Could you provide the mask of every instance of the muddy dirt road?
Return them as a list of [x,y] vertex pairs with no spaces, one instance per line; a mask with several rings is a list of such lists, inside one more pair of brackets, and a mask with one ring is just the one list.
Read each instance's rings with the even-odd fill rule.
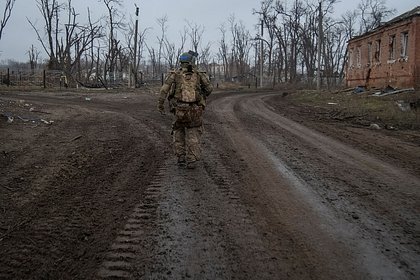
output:
[[156,95],[149,93],[0,93],[0,279],[296,279],[420,279],[420,133],[413,131],[379,131],[320,118],[317,112],[294,106],[280,92],[266,93],[216,93],[212,95],[205,116],[205,131],[203,139],[203,160],[196,170],[177,168],[170,147],[171,115],[158,115],[156,108]]

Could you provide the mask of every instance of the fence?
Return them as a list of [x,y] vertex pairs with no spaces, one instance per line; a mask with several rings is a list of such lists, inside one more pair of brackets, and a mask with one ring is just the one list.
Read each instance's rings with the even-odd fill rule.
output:
[[[67,81],[65,76],[62,71],[52,70],[20,70],[0,69],[0,86],[15,87],[44,88],[58,88],[67,87]],[[259,88],[261,85],[265,88],[283,87],[285,82],[273,77],[264,76],[262,84],[258,76],[248,73],[247,75],[231,77],[229,80],[219,75],[210,76],[215,86],[227,84],[231,87],[238,86],[246,86],[252,88]],[[77,79],[79,86],[91,88],[125,88],[130,87],[134,84],[132,78],[128,73],[115,71],[109,74],[106,81],[105,81],[93,74],[90,75],[91,79],[83,78]],[[162,83],[166,74],[152,76],[139,72],[138,81],[138,85],[143,84],[152,84],[157,85]],[[345,83],[343,77],[322,77],[322,88],[333,88],[343,86]],[[316,88],[316,77],[310,77],[302,75],[298,80],[293,83],[294,86],[305,88]],[[292,85],[289,81],[286,85]]]
[[[58,88],[67,87],[68,81],[62,71],[56,70],[22,70],[0,69],[0,85],[10,87],[20,87],[43,88]],[[123,72],[115,72],[107,77],[106,86],[110,88],[121,87],[128,87],[130,82],[129,75]],[[90,80],[83,78],[80,82],[78,79],[78,85],[88,87],[105,87],[105,81],[99,78],[94,78]]]
[[65,83],[65,79],[61,71],[47,70],[20,70],[0,69],[0,83],[1,85],[17,87],[35,87],[52,88],[57,87],[64,86]]

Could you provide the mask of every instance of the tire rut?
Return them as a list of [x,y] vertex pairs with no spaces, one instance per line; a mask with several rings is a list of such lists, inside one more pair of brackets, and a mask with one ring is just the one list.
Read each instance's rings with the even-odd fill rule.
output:
[[[350,212],[350,219],[346,219],[347,213],[343,217],[343,208],[335,207],[326,200],[325,194],[329,194],[328,188],[322,196],[324,178],[317,176],[317,171],[324,166],[312,160],[318,156],[327,154],[329,165],[338,164],[354,172],[363,169],[348,158],[362,161],[374,171],[365,175],[357,174],[363,178],[381,178],[381,174],[392,179],[388,184],[406,179],[403,189],[394,192],[401,197],[406,196],[404,189],[413,191],[420,179],[393,169],[389,176],[391,169],[389,165],[337,142],[274,113],[267,104],[263,101],[274,94],[252,94],[244,96],[229,96],[211,103],[211,110],[215,112],[211,119],[218,120],[223,128],[220,136],[225,138],[249,164],[250,175],[244,174],[245,179],[251,186],[256,184],[261,186],[261,193],[258,197],[271,206],[272,222],[282,221],[293,236],[296,242],[304,241],[309,250],[315,255],[326,257],[332,263],[321,263],[326,271],[335,269],[350,278],[359,277],[385,277],[391,279],[409,279],[418,273],[417,268],[418,253],[414,241],[416,237],[415,229],[412,235],[406,231],[416,215],[405,203],[396,203],[402,213],[408,213],[406,229],[399,229],[385,218],[384,222],[397,232],[390,234],[386,226],[373,221],[377,217],[371,201],[365,202],[370,197],[357,196],[353,197],[357,204],[364,205],[364,215],[360,214],[359,219],[351,218],[355,209],[350,201],[344,210]],[[345,188],[352,187],[352,181],[343,181]],[[286,217],[301,217],[298,224]],[[381,238],[377,237],[377,228],[381,229]],[[341,177],[330,172],[325,176]],[[379,201],[386,201],[386,197],[378,196]],[[341,206],[346,205],[346,197],[342,196],[343,202]],[[402,244],[394,248],[396,239]],[[413,199],[407,196],[410,206]],[[399,217],[399,223],[403,222],[405,218]],[[299,209],[292,205],[300,205]],[[307,145],[307,150],[301,149]],[[300,157],[306,154],[310,157]],[[397,174],[400,179],[394,179]],[[387,180],[381,180],[385,185]],[[392,198],[387,194],[388,199]]]
[[167,171],[167,166],[159,168],[157,173],[146,188],[141,202],[136,205],[127,219],[123,229],[119,231],[116,238],[107,251],[104,256],[104,260],[97,274],[99,278],[114,278],[114,277],[131,279],[138,276],[138,268],[135,266],[140,262],[145,265],[146,263],[151,264],[149,259],[150,255],[144,252],[151,253],[152,249],[150,240],[154,239],[158,225],[158,210],[160,198],[162,195],[162,186],[161,182]]

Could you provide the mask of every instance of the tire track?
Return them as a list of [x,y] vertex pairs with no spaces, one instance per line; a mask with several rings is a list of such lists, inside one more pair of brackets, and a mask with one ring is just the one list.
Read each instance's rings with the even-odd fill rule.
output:
[[[334,269],[349,278],[369,276],[374,278],[387,277],[391,279],[409,278],[413,268],[404,271],[400,270],[401,266],[399,262],[390,257],[378,247],[374,235],[366,237],[357,223],[346,221],[337,214],[336,209],[330,208],[315,190],[314,183],[306,181],[282,159],[284,152],[281,145],[277,144],[285,137],[277,131],[286,131],[285,135],[291,139],[286,148],[296,146],[300,148],[301,138],[310,146],[321,147],[325,150],[330,149],[341,151],[345,151],[343,161],[346,162],[351,151],[344,149],[345,145],[318,134],[275,113],[268,109],[262,99],[271,95],[263,94],[252,94],[245,96],[236,95],[217,100],[211,104],[211,108],[223,125],[223,130],[220,134],[235,148],[248,164],[249,175],[244,174],[244,181],[249,184],[249,191],[260,185],[260,191],[255,200],[265,204],[267,216],[274,223],[281,221],[285,226],[282,231],[290,231],[295,241],[304,243],[309,253],[315,259],[322,256],[330,262],[319,263],[319,274]],[[408,255],[403,258],[414,265],[416,257]],[[256,116],[264,121],[254,122]],[[316,157],[318,151],[314,150],[312,154]],[[379,164],[379,170],[387,165]],[[362,161],[370,158],[364,155]],[[414,181],[411,176],[408,185]],[[402,245],[401,249],[405,254],[405,249]],[[338,153],[337,158],[343,155]],[[300,221],[296,223],[297,216]],[[299,162],[303,165],[307,162]],[[349,167],[355,168],[353,164]]]
[[[263,232],[251,217],[253,211],[244,205],[238,190],[241,184],[235,180],[236,169],[224,165],[224,160],[227,156],[220,152],[220,147],[209,143],[205,145],[202,164],[194,170],[175,167],[172,158],[167,160],[146,190],[146,195],[134,209],[106,254],[97,275],[101,279],[117,278],[134,279],[229,279],[241,274],[246,280],[258,275],[265,279],[278,279],[279,275],[285,277],[298,267],[304,275],[306,269],[296,265],[290,251],[285,250],[282,246],[289,243],[289,239],[272,241],[267,238],[278,238],[275,232]],[[291,259],[293,263],[284,262]]]
[[[25,167],[18,170],[22,177],[28,177],[27,169],[38,174],[32,181],[22,182],[23,190],[10,197],[4,210],[8,225],[18,225],[0,239],[0,279],[92,279],[96,274],[100,252],[108,245],[119,223],[119,218],[125,215],[143,193],[163,156],[156,155],[155,146],[158,136],[155,128],[148,123],[137,121],[119,110],[103,112],[100,104],[90,109],[74,106],[79,114],[74,114],[52,126],[28,143],[28,161],[24,161]],[[135,228],[137,220],[148,218],[144,215],[149,211],[146,205],[138,209],[138,215],[133,217],[131,224]],[[127,253],[116,252],[120,258],[120,263],[106,263],[111,267],[117,265],[123,266],[133,256]],[[135,245],[136,238],[121,234],[118,240],[122,245]],[[50,144],[54,143],[54,149],[45,149],[42,143]],[[74,141],[69,141],[79,134],[83,136]],[[41,167],[34,170],[33,164]]]
[[166,165],[159,168],[158,172],[153,178],[151,182],[147,187],[144,193],[144,197],[141,202],[136,205],[129,216],[122,230],[119,231],[116,238],[104,256],[104,260],[97,274],[99,278],[115,278],[113,277],[132,279],[138,274],[133,272],[138,270],[135,266],[140,260],[149,258],[152,252],[150,242],[154,237],[157,226],[159,201],[162,194],[162,179],[169,168]]

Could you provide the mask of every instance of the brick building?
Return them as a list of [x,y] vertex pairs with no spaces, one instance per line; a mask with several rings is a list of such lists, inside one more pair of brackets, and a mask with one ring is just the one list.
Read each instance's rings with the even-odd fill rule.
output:
[[365,86],[369,88],[384,88],[389,85],[395,88],[413,88],[420,89],[420,5],[412,10],[401,15],[387,22],[374,30],[352,39],[348,43],[348,58],[346,76],[347,86],[352,87],[361,86]]

